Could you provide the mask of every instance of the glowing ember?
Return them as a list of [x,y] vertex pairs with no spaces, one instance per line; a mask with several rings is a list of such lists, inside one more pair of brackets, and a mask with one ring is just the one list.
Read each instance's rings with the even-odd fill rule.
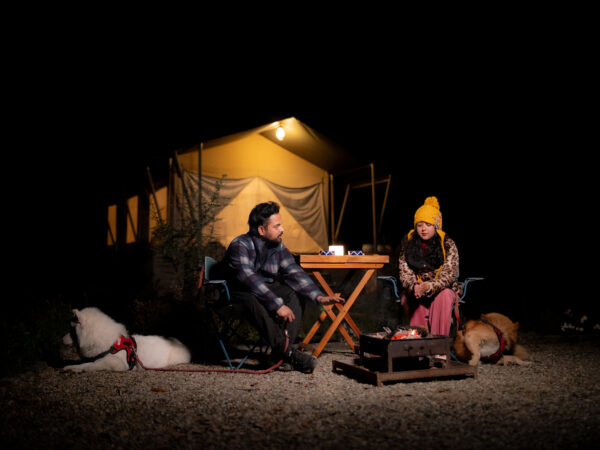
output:
[[418,331],[417,329],[408,329],[406,330],[400,330],[395,333],[390,339],[392,340],[409,339],[416,339],[421,338],[421,336]]

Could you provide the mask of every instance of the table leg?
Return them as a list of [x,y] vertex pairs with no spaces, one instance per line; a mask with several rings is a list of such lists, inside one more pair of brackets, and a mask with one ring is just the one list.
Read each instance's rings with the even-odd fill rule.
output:
[[[349,313],[347,313],[344,318],[356,335],[358,337],[360,336],[361,332],[357,325],[356,324],[351,317]],[[342,312],[343,306],[344,305],[336,304],[334,305]]]
[[315,322],[299,346],[302,350],[303,349],[309,344],[312,338],[323,322],[327,316],[327,315],[324,310],[320,316]]
[[[300,345],[301,348],[305,348],[322,324],[328,315],[333,322],[336,318],[336,317],[332,310],[332,305],[322,305],[323,311],[320,315],[318,319],[313,325],[303,340]],[[339,330],[342,335],[351,348],[353,351],[356,345],[348,333],[345,328],[341,327]],[[356,327],[356,326],[352,320],[352,324]],[[359,335],[360,331],[356,334]],[[337,305],[338,307],[341,305]]]
[[[317,280],[321,285],[325,291],[327,295],[332,296],[336,296],[330,287],[325,280],[320,272],[314,271],[313,274]],[[360,336],[360,331],[358,327],[348,313],[345,317],[345,319],[349,325],[356,335],[356,336]],[[339,304],[335,304],[335,305],[339,311],[343,310],[344,306]],[[335,320],[335,315],[333,318],[330,313],[331,320]],[[354,343],[350,346],[353,348]]]
[[358,296],[375,271],[375,269],[368,269],[361,279],[333,322],[328,329],[315,350],[313,352],[313,356],[318,357],[329,340],[342,321],[346,316],[351,307]]
[[[344,327],[339,327],[339,330],[342,335],[353,351],[354,351],[355,345],[354,341],[353,340]],[[336,316],[333,311],[332,305],[324,305],[323,307],[325,311],[332,321],[332,322],[336,320]]]

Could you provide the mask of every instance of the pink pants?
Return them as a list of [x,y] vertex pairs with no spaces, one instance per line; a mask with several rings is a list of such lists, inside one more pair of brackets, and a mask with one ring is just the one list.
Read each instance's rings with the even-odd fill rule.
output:
[[412,296],[408,296],[404,292],[401,297],[401,303],[404,308],[405,312],[410,318],[410,325],[413,326],[417,325],[427,327],[430,334],[437,335],[449,335],[453,308],[456,301],[456,293],[447,287],[435,296],[428,307],[425,306]]

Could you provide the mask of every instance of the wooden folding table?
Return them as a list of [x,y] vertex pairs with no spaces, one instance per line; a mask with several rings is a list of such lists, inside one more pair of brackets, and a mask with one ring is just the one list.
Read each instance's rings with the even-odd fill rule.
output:
[[[335,296],[334,292],[322,276],[321,271],[331,269],[365,269],[365,272],[353,291],[346,300],[345,304],[323,305],[323,311],[300,345],[304,349],[328,316],[333,321],[313,352],[313,356],[318,357],[338,327],[340,332],[350,347],[354,350],[355,343],[346,330],[340,325],[344,319],[358,337],[361,332],[348,312],[369,280],[374,274],[376,269],[382,268],[384,264],[389,262],[389,257],[385,255],[351,255],[345,256],[323,255],[300,255],[300,265],[305,269],[314,269],[313,274],[328,296]],[[338,311],[337,315],[333,312],[334,305]]]

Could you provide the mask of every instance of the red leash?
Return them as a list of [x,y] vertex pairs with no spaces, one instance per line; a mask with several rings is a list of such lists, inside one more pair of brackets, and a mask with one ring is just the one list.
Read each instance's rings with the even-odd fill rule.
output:
[[[136,360],[139,365],[145,370],[157,371],[172,372],[189,372],[194,373],[198,372],[209,373],[213,372],[216,373],[235,373],[258,374],[265,374],[270,372],[276,369],[283,363],[283,359],[282,359],[274,365],[266,369],[257,371],[246,369],[180,369],[158,368],[149,368],[145,366],[136,354]],[[286,341],[284,350],[284,354],[287,350],[289,345],[289,338],[287,330],[284,330],[286,337]]]

